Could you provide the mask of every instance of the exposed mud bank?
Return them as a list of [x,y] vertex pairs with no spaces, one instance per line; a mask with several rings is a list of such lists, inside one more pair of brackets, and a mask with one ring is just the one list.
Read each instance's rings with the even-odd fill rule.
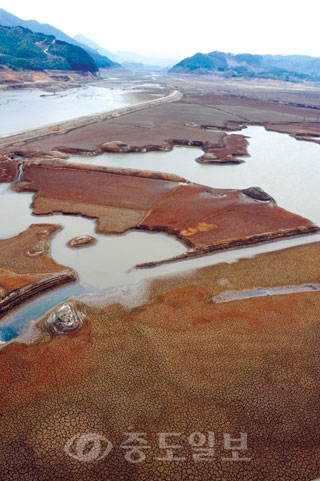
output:
[[[262,255],[233,264],[223,264],[205,268],[185,276],[156,279],[149,283],[147,300],[134,307],[122,305],[117,299],[104,305],[81,302],[72,303],[72,308],[83,314],[83,326],[76,331],[57,333],[48,328],[50,313],[38,325],[38,341],[28,345],[13,343],[2,349],[0,359],[2,376],[1,433],[3,448],[0,453],[5,479],[11,479],[26,471],[37,481],[54,478],[81,480],[89,478],[127,481],[135,470],[141,479],[160,481],[176,477],[183,481],[193,478],[202,481],[223,476],[229,480],[299,481],[303,479],[316,479],[318,475],[319,417],[315,411],[318,401],[317,337],[320,305],[319,291],[236,300],[231,303],[213,303],[212,297],[230,290],[249,290],[259,286],[278,287],[299,284],[311,284],[319,282],[319,265],[313,261],[320,253],[319,243]],[[147,442],[144,461],[136,465],[125,460],[126,449],[117,449],[134,432]],[[97,456],[105,451],[91,449],[96,439],[113,443],[111,453],[90,463],[71,456],[78,445]],[[215,451],[200,451],[213,459],[201,462],[194,460],[195,440],[207,440],[209,431],[215,435]],[[173,453],[184,459],[167,462],[159,460],[167,455],[159,441],[159,433],[167,433],[167,441],[179,446]],[[240,447],[240,433],[247,434],[236,459],[224,441],[227,433]],[[29,456],[20,456],[27,448]]]
[[179,176],[126,169],[111,168],[44,161],[25,163],[21,181],[15,188],[20,191],[35,192],[32,208],[35,214],[67,213],[78,214],[97,219],[97,230],[103,233],[122,233],[132,229],[142,229],[168,233],[183,241],[190,249],[189,255],[199,255],[214,250],[249,244],[317,231],[318,227],[310,221],[278,207],[272,197],[257,187],[243,190],[227,189],[216,189],[189,182]]
[[36,295],[45,290],[57,287],[65,283],[77,280],[77,275],[72,269],[55,263],[50,257],[50,239],[60,228],[60,226],[49,224],[34,224],[26,231],[12,238],[8,239],[0,240],[0,315],[4,312]]

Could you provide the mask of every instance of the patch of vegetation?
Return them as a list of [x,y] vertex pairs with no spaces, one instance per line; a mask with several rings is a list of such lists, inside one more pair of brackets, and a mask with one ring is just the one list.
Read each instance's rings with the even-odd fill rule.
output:
[[93,59],[85,50],[80,47],[68,43],[60,40],[57,40],[52,43],[48,49],[48,54],[52,55],[65,58],[72,70],[80,70],[85,71],[96,72],[98,69]]
[[5,65],[13,69],[51,70],[55,69],[60,70],[67,70],[88,71],[94,73],[99,69],[94,60],[85,50],[80,47],[56,40],[54,36],[41,33],[34,33],[29,29],[21,27],[6,27],[0,26],[0,65]]

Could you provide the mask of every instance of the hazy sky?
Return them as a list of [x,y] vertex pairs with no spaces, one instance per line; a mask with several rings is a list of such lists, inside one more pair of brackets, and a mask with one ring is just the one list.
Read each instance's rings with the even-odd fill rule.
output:
[[25,20],[34,19],[42,23],[49,23],[71,36],[82,33],[105,48],[113,52],[121,50],[131,51],[140,50],[152,51],[156,54],[180,59],[200,51],[206,53],[215,50],[237,53],[307,54],[320,57],[319,24],[320,0],[190,0],[161,0],[157,2],[148,0],[56,0],[52,1],[34,0],[1,0],[0,7]]

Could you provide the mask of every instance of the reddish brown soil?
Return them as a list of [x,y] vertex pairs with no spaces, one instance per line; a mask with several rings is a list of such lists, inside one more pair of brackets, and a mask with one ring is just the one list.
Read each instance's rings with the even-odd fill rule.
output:
[[178,89],[185,95],[180,101],[151,107],[81,127],[69,127],[65,132],[63,126],[50,131],[50,137],[35,138],[1,146],[4,153],[18,151],[23,157],[23,151],[43,152],[59,149],[68,153],[99,153],[105,151],[113,151],[128,152],[171,149],[173,145],[197,145],[204,149],[205,154],[202,160],[218,162],[239,162],[238,156],[246,155],[246,140],[242,137],[227,136],[223,131],[232,131],[250,125],[262,125],[279,131],[294,133],[295,128],[309,137],[319,132],[320,114],[319,89],[315,87],[304,87],[287,84],[262,84],[251,82],[221,82],[206,78],[193,78],[191,84],[188,78],[169,77],[163,80],[167,82],[167,88]]
[[76,280],[77,276],[72,270],[56,263],[50,258],[50,253],[49,242],[54,233],[60,229],[60,226],[49,224],[34,224],[26,231],[12,238],[0,240],[0,313],[6,311],[14,306],[46,289],[58,286],[66,282],[70,282]]
[[[148,301],[135,308],[125,308],[119,303],[97,307],[74,303],[84,316],[84,327],[78,331],[63,335],[53,334],[43,320],[38,329],[40,337],[32,345],[10,344],[0,352],[1,481],[23,480],[28,481],[163,481],[168,480],[191,481],[290,481],[313,480],[319,477],[319,314],[320,308],[319,291],[256,298],[217,304],[211,298],[226,291],[298,285],[315,285],[320,283],[319,259],[320,247],[319,243],[258,256],[231,264],[221,264],[180,276],[156,280],[147,285]],[[118,140],[118,151],[169,149],[176,144],[201,146],[213,160],[231,159],[244,153],[245,138],[225,135],[224,131],[237,129],[249,124],[263,125],[303,137],[318,135],[320,122],[320,89],[249,83],[214,82],[206,77],[187,79],[171,77],[168,83],[186,93],[182,101],[145,110],[62,133],[58,128],[50,137],[8,146],[2,150],[22,158],[38,159],[36,163],[26,163],[21,190],[35,190],[34,209],[35,213],[70,212],[97,218],[101,232],[124,232],[131,228],[164,230],[180,238],[197,252],[316,230],[311,223],[270,203],[256,202],[240,191],[211,189],[168,176],[37,162],[42,154],[56,156],[58,147],[64,152],[96,153],[108,150]],[[48,253],[49,228],[33,226],[29,231],[7,241],[1,241],[2,296],[22,301],[21,290],[27,287],[26,298],[46,278],[51,287],[60,281],[63,271],[71,278],[75,274],[51,262]],[[190,433],[208,434],[208,430],[215,433],[213,460],[195,461],[190,444]],[[140,433],[149,447],[141,463],[130,463],[125,460],[127,432]],[[228,432],[234,439],[246,432],[249,447],[239,453],[239,458],[248,457],[248,461],[222,461],[232,454],[224,448],[223,437]],[[159,461],[167,452],[159,446],[159,433],[171,433],[166,442],[182,447],[172,450],[174,456],[187,458],[182,460]],[[100,444],[92,441],[91,435],[107,437],[113,444],[113,451],[104,458],[105,440]],[[94,456],[89,462],[78,457],[90,453]],[[82,444],[79,437],[87,434],[90,438]]]
[[244,161],[239,157],[248,155],[247,147],[248,143],[244,136],[236,134],[232,134],[230,135],[225,135],[221,137],[221,141],[214,144],[207,143],[202,145],[205,151],[205,154],[197,159],[198,162],[203,163],[240,163]]
[[[248,143],[244,136],[235,134],[230,135],[216,132],[212,136],[218,140],[214,142],[207,140],[199,140],[201,138],[206,139],[202,133],[197,134],[197,140],[187,139],[177,139],[164,140],[161,145],[130,145],[120,141],[104,142],[99,148],[95,148],[94,151],[97,154],[101,152],[123,153],[156,151],[158,150],[167,151],[178,145],[189,146],[195,146],[203,149],[205,153],[196,160],[202,163],[240,163],[243,161],[237,156],[248,156],[247,147]],[[75,149],[63,147],[60,147],[60,151],[68,153],[79,153]],[[203,130],[210,130],[210,128],[206,128]],[[198,127],[196,124],[191,127]]]
[[45,162],[29,162],[25,166],[19,190],[36,192],[33,207],[35,213],[40,214],[58,212],[75,213],[98,218],[99,231],[107,233],[120,230],[112,227],[120,215],[123,220],[124,229],[137,228],[167,232],[181,239],[191,248],[191,252],[203,253],[211,250],[269,240],[275,238],[316,231],[317,227],[308,220],[279,208],[272,202],[259,202],[241,191],[214,189],[191,183],[182,182],[175,176],[167,176],[164,180],[159,174],[149,175],[122,170]]
[[[98,308],[77,304],[85,316],[84,327],[79,331],[63,335],[53,335],[42,323],[42,339],[29,347],[17,344],[8,345],[0,352],[1,388],[1,443],[0,459],[3,481],[22,478],[31,481],[72,480],[116,481],[141,480],[161,481],[168,479],[207,481],[216,479],[256,481],[291,481],[312,480],[318,478],[319,432],[318,339],[320,299],[319,292],[274,296],[217,304],[212,301],[212,297],[227,290],[320,283],[319,263],[320,243],[262,255],[233,264],[223,264],[206,268],[183,277],[163,278],[152,282],[148,288],[150,302],[137,308],[126,309],[118,303]],[[196,462],[193,458],[195,451],[187,440],[191,433],[200,432],[207,436],[208,430],[215,433],[214,455],[211,461]],[[78,455],[90,452],[93,442],[84,442],[84,451],[76,451],[78,436],[92,433],[103,436],[112,442],[114,448],[108,456],[98,459],[106,447],[103,443],[93,455],[94,461],[82,462]],[[144,451],[146,458],[140,463],[131,463],[125,460],[126,449],[120,447],[128,438],[127,432],[141,433],[150,449]],[[231,452],[224,449],[223,436],[227,433],[238,439],[241,432],[248,435],[248,447],[239,453],[239,458],[249,457],[250,461],[222,461],[223,457],[230,458]],[[159,433],[181,433],[169,436],[166,442],[182,446],[173,450],[174,457],[185,457],[185,460],[161,461],[154,458],[166,456],[167,452],[159,447]],[[75,437],[75,442],[70,444],[72,457],[65,452],[66,443]]]
[[29,183],[23,186],[23,190],[37,191],[36,199],[41,197],[60,200],[69,200],[76,203],[92,204],[100,206],[106,205],[110,206],[141,210],[146,209],[158,202],[166,192],[170,191],[176,187],[177,183],[168,180],[149,178],[144,175],[126,175],[125,171],[114,169],[113,171],[108,169],[83,166],[75,166],[71,164],[40,163],[26,163],[21,180]]
[[211,250],[238,245],[244,245],[254,242],[311,231],[314,227],[309,221],[278,207],[273,203],[256,202],[248,197],[235,190],[222,190],[206,188],[195,184],[189,184],[178,188],[164,197],[140,223],[148,228],[166,230],[170,232],[176,232],[179,237],[185,240],[197,250]]
[[3,161],[0,157],[0,182],[9,182],[13,180],[17,177],[18,173],[18,162],[14,160],[10,160],[4,159]]
[[4,90],[13,88],[18,89],[34,88],[53,90],[53,91],[70,87],[74,87],[94,79],[91,74],[87,73],[80,74],[74,71],[52,71],[40,72],[21,70],[18,72],[2,65],[2,69],[0,72],[0,88]]
[[283,133],[287,133],[293,136],[297,139],[304,140],[309,140],[311,137],[313,141],[320,143],[320,123],[315,123],[305,122],[303,123],[291,123],[285,124],[269,123],[266,125],[266,129]]

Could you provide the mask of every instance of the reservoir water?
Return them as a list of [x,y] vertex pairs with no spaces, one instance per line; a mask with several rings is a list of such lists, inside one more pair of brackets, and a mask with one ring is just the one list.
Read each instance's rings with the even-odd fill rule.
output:
[[74,88],[54,93],[37,90],[9,90],[0,92],[0,136],[6,135],[25,130],[39,127],[49,124],[87,115],[101,112],[136,103],[134,96],[130,94],[131,89],[125,90],[121,88],[110,89],[93,85],[85,85],[79,88]]
[[[261,252],[279,249],[320,239],[320,235],[313,235],[209,255],[202,258],[167,264],[151,269],[134,269],[135,264],[169,258],[185,252],[186,247],[172,237],[162,234],[140,232],[132,232],[118,236],[107,236],[95,234],[95,221],[75,216],[33,216],[29,207],[32,201],[32,194],[13,192],[8,184],[1,184],[0,189],[0,208],[1,238],[8,238],[26,229],[32,223],[55,223],[63,225],[63,230],[55,235],[52,242],[51,254],[55,261],[73,268],[78,272],[80,279],[79,283],[59,289],[39,297],[6,316],[0,330],[0,342],[6,342],[15,337],[33,320],[45,313],[48,309],[74,295],[109,292],[111,298],[120,286],[133,285],[146,279],[161,275],[189,271],[198,267],[225,262],[234,262],[241,257],[249,257]],[[320,191],[318,187],[320,176],[320,146],[311,142],[298,141],[286,135],[266,131],[261,127],[251,127],[241,132],[249,138],[249,157],[245,158],[245,163],[237,165],[207,165],[199,164],[194,160],[202,154],[201,149],[178,147],[168,153],[122,154],[106,154],[95,157],[84,157],[72,156],[71,161],[93,164],[162,171],[178,174],[194,182],[219,188],[244,188],[257,185],[261,187],[276,199],[280,206],[320,224]],[[73,250],[65,245],[71,238],[84,234],[94,235],[98,240],[97,244],[86,248]]]
[[95,157],[71,156],[70,161],[99,165],[154,170],[178,174],[193,182],[219,188],[230,188],[241,189],[253,186],[259,186],[274,197],[279,206],[303,216],[315,222],[320,225],[320,191],[319,187],[320,171],[320,144],[304,141],[298,141],[289,135],[266,131],[263,127],[250,127],[238,133],[248,136],[250,157],[245,158],[245,163],[231,165],[199,164],[193,160],[202,155],[203,151],[196,148],[175,147],[172,152],[166,153],[156,152],[128,154],[105,154]]

